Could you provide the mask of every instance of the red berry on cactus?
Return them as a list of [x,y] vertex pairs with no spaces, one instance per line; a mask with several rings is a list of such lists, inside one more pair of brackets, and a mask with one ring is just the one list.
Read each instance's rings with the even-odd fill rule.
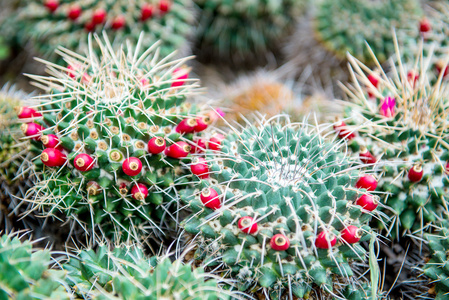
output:
[[41,137],[41,141],[46,148],[58,148],[58,150],[62,150],[59,148],[63,148],[59,145],[59,139],[56,135],[52,134],[47,134],[49,135],[44,135]]
[[196,119],[196,123],[198,123],[194,126],[194,130],[195,132],[199,132],[203,131],[207,128],[210,123],[210,117],[206,116],[207,117],[199,117]]
[[178,142],[177,142],[165,149],[165,154],[169,157],[174,158],[178,158],[178,159],[186,157],[189,153],[191,149],[191,148],[186,142],[180,141]]
[[76,4],[75,4],[71,6],[67,14],[67,17],[72,20],[75,20],[79,18],[82,12],[82,9],[80,5]]
[[150,139],[148,143],[148,151],[152,154],[158,154],[162,152],[166,149],[166,142],[164,138],[160,137],[154,137]]
[[131,190],[131,194],[132,196],[135,200],[144,201],[146,197],[147,197],[149,193],[148,188],[143,184],[139,183],[135,185],[134,185]]
[[415,72],[417,71],[411,70],[409,72],[408,70],[407,77],[408,81],[410,82],[413,87],[415,86],[417,81],[418,81],[419,77],[419,73]]
[[186,68],[176,68],[173,73],[173,80],[174,80],[171,85],[173,87],[178,87],[184,85],[186,79],[188,79],[188,69]]
[[443,77],[445,77],[449,74],[449,70],[448,65],[444,63],[444,61],[439,60],[435,65],[436,71],[437,69],[438,76],[442,73],[443,73]]
[[315,242],[315,246],[320,249],[328,249],[332,247],[336,244],[337,240],[335,235],[332,233],[327,231],[323,231],[317,235]]
[[20,107],[17,114],[19,119],[25,119],[37,117],[41,117],[42,115],[34,109],[27,106],[22,106],[24,107]]
[[241,231],[248,234],[252,234],[256,233],[258,229],[258,225],[252,217],[248,216],[243,216],[245,217],[241,217],[238,222],[238,226]]
[[97,182],[93,181],[89,181],[86,186],[88,194],[91,195],[97,195],[101,193],[102,189],[100,185]]
[[376,73],[372,73],[368,75],[367,78],[374,87],[377,88],[379,84],[380,80],[379,79],[379,75],[376,74]]
[[171,2],[167,0],[160,0],[159,5],[159,9],[162,15],[163,14],[164,14],[168,12],[170,8],[171,4]]
[[57,0],[46,0],[44,3],[45,7],[52,13],[56,11],[58,9],[59,5],[59,1]]
[[86,31],[91,32],[95,30],[96,24],[92,21],[88,21],[85,25],[84,27]]
[[356,183],[355,186],[356,188],[365,189],[369,191],[374,191],[377,187],[377,181],[375,177],[371,175],[365,175],[361,177],[360,177]]
[[377,160],[370,152],[366,147],[361,147],[361,149],[359,153],[359,157],[362,162],[368,164],[373,164],[377,162]]
[[130,158],[124,160],[122,167],[124,173],[129,176],[135,176],[139,174],[141,172],[142,168],[142,164],[140,160],[138,158],[134,157],[130,157]]
[[144,4],[141,9],[141,18],[140,16],[141,21],[144,21],[152,17],[153,13],[153,6],[149,4]]
[[335,131],[337,132],[339,138],[341,139],[345,139],[350,140],[354,138],[355,138],[355,133],[353,132],[349,129],[348,128],[345,122],[341,121],[339,122],[333,126]]
[[224,138],[225,137],[221,134],[217,134],[219,133],[215,134],[210,138],[208,145],[209,149],[217,151],[218,149],[219,151],[221,147],[221,143]]
[[359,242],[362,236],[362,232],[358,227],[353,225],[350,225],[343,229],[341,233],[341,238],[347,243],[351,244]]
[[194,131],[197,124],[196,120],[195,119],[187,118],[189,119],[184,119],[175,127],[176,132],[181,133],[190,133]]
[[207,148],[207,145],[205,140],[200,138],[201,139],[194,140],[194,145],[191,146],[191,153],[200,153],[204,152]]
[[204,179],[209,177],[209,170],[208,165],[205,159],[200,157],[199,158],[195,158],[190,167],[193,174],[198,176],[199,178]]
[[284,251],[288,249],[290,245],[290,241],[289,240],[285,235],[281,234],[276,234],[271,238],[270,243],[271,248],[276,251]]
[[219,196],[216,190],[212,188],[204,188],[200,196],[200,199],[203,204],[207,207],[215,210],[220,208],[221,206],[221,202],[219,198]]
[[419,23],[419,29],[421,33],[426,33],[430,31],[431,30],[431,26],[430,21],[426,18],[422,19]]
[[42,126],[36,123],[24,123],[21,125],[21,129],[25,136],[32,138],[34,140],[40,140],[41,133],[44,129]]
[[424,171],[421,164],[416,164],[418,165],[415,165],[409,170],[408,175],[409,180],[413,182],[420,182],[423,177]]
[[368,211],[372,211],[376,209],[378,205],[378,198],[379,197],[368,194],[363,194],[361,197],[356,200],[355,204],[360,206],[364,209]]
[[48,149],[44,149],[40,156],[41,160],[44,164],[45,165],[49,167],[57,167],[62,166],[65,164],[66,160],[66,156],[60,151],[56,149],[52,148],[46,148]]
[[124,27],[126,23],[125,17],[120,15],[120,16],[115,17],[115,18],[112,23],[111,27],[115,30],[118,30]]
[[104,23],[105,19],[106,21],[107,12],[103,9],[99,9],[95,11],[92,16],[92,20],[93,24],[97,25],[100,24]]
[[74,160],[74,165],[76,169],[83,172],[91,170],[94,166],[94,160],[90,155],[83,153],[81,153],[76,156]]

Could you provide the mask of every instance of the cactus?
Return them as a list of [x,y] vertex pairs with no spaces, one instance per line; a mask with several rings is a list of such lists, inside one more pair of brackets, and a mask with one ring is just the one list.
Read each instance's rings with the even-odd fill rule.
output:
[[334,284],[343,280],[345,284],[335,284],[334,294],[342,293],[341,286],[356,285],[350,278],[353,274],[350,264],[354,260],[364,260],[366,252],[358,243],[371,238],[371,228],[366,224],[375,212],[378,200],[370,192],[375,188],[369,174],[361,175],[351,166],[351,162],[338,150],[342,144],[326,142],[321,128],[301,123],[291,123],[279,116],[273,118],[276,122],[264,121],[228,135],[225,139],[217,140],[216,150],[209,150],[204,158],[199,158],[192,163],[192,167],[203,165],[212,179],[205,179],[195,190],[186,189],[181,192],[181,197],[193,211],[193,215],[182,223],[186,231],[199,237],[193,241],[198,247],[195,257],[208,266],[217,266],[225,275],[237,281],[240,289],[277,299],[283,295],[294,295],[300,298],[308,298],[315,283],[325,292],[332,292]]
[[156,44],[142,54],[139,47],[128,46],[128,52],[122,48],[115,53],[106,35],[104,41],[97,37],[97,43],[102,51],[102,56],[83,57],[73,54],[62,54],[69,66],[65,67],[46,62],[50,77],[30,76],[46,93],[35,98],[36,104],[43,117],[22,125],[22,129],[31,141],[38,156],[34,161],[36,168],[41,169],[40,178],[28,193],[36,209],[40,209],[46,217],[62,213],[92,233],[91,238],[97,237],[123,241],[130,239],[135,241],[151,237],[168,235],[168,226],[176,226],[178,209],[177,190],[186,186],[194,179],[184,166],[190,159],[190,151],[209,124],[209,116],[197,106],[185,100],[197,91],[196,80],[188,79],[188,69],[182,66],[186,59],[171,61],[169,56],[160,61]]
[[77,253],[77,257],[70,258],[69,262],[62,267],[68,272],[68,282],[73,288],[77,294],[85,299],[155,299],[190,299],[195,300],[206,299],[210,300],[217,299],[229,299],[230,292],[222,291],[218,285],[221,280],[213,279],[200,268],[192,269],[192,264],[184,264],[178,259],[173,262],[167,257],[156,257],[146,258],[142,250],[137,247],[129,247],[115,248],[111,251],[105,246],[100,246],[97,251],[89,250],[84,250]]
[[19,234],[13,234],[9,235],[3,235],[0,239],[0,299],[72,299],[71,293],[67,292],[65,281],[65,272],[58,270],[49,268],[51,261],[50,251],[46,250],[40,250],[34,251],[32,248],[32,242],[28,240],[21,242]]
[[104,1],[94,0],[34,0],[25,2],[24,6],[19,11],[19,24],[24,28],[22,36],[26,39],[31,39],[39,52],[45,55],[50,55],[57,47],[61,46],[76,52],[87,51],[87,37],[90,32],[100,32],[104,30],[119,45],[126,40],[136,43],[142,31],[146,33],[146,39],[141,40],[142,48],[148,48],[157,41],[161,41],[160,53],[163,57],[178,49],[186,48],[187,37],[192,31],[193,16],[191,0],[141,0],[137,1],[111,0]]
[[370,53],[365,45],[365,40],[372,49],[381,63],[385,62],[394,52],[394,44],[391,32],[392,28],[396,29],[398,35],[404,35],[404,39],[409,35],[408,31],[414,27],[421,14],[421,10],[418,1],[412,0],[382,1],[334,0],[323,0],[318,4],[314,18],[316,37],[328,50],[336,55],[344,61],[347,51],[361,61],[367,64],[373,62]]
[[284,0],[280,1],[262,0],[251,1],[245,0],[218,1],[212,0],[194,0],[201,10],[197,32],[197,41],[198,55],[200,59],[217,63],[217,61],[230,61],[235,66],[246,64],[262,63],[266,61],[266,54],[270,51],[275,51],[283,39],[287,37],[293,26],[295,19],[301,15],[306,5],[307,0]]
[[[395,71],[388,77],[384,71],[375,72],[350,57],[355,83],[345,89],[352,103],[346,102],[345,115],[349,120],[341,121],[333,127],[340,138],[348,140],[350,148],[360,161],[374,166],[379,177],[378,190],[386,195],[383,200],[388,208],[385,211],[391,222],[387,230],[398,238],[404,231],[420,235],[433,222],[442,217],[443,213],[447,212],[448,186],[449,147],[446,141],[449,133],[447,122],[449,112],[446,94],[449,86],[440,80],[434,83],[430,82],[426,72],[431,58],[420,56],[416,62],[408,64],[400,60],[391,67]],[[398,52],[397,57],[402,57]]]

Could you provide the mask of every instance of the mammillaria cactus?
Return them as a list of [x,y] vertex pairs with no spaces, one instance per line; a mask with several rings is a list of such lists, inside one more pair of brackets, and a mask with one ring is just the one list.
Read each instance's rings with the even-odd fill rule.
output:
[[287,37],[293,26],[295,19],[302,14],[307,0],[284,0],[280,1],[262,0],[251,1],[247,0],[216,1],[211,0],[194,0],[201,9],[197,34],[197,45],[200,59],[216,63],[223,60],[233,62],[235,66],[243,64],[252,64],[266,61],[266,52],[276,50],[283,38]]
[[105,30],[110,38],[119,44],[127,40],[136,43],[142,31],[146,33],[146,38],[141,41],[143,48],[147,48],[157,41],[161,40],[160,52],[164,57],[175,50],[186,46],[186,39],[192,31],[192,23],[194,19],[192,9],[193,4],[191,0],[140,0],[136,1],[114,0],[101,1],[97,0],[33,0],[24,2],[24,7],[19,10],[19,22],[23,23],[25,30],[23,36],[31,38],[40,52],[49,55],[59,46],[78,52],[87,50],[87,37],[90,32],[100,32]]
[[203,180],[201,186],[194,190],[184,190],[181,195],[193,211],[193,215],[184,221],[183,225],[186,231],[198,236],[194,241],[198,245],[197,256],[205,265],[218,267],[227,276],[237,281],[240,289],[277,299],[287,295],[308,298],[315,283],[325,292],[343,293],[334,283],[340,280],[346,280],[346,285],[356,285],[349,279],[353,274],[350,264],[354,260],[364,260],[366,252],[358,242],[370,238],[371,230],[367,224],[377,206],[376,197],[369,192],[373,187],[368,185],[371,175],[358,173],[339,150],[340,144],[326,142],[321,129],[304,123],[288,123],[282,126],[282,117],[275,122],[268,121],[249,126],[241,131],[236,130],[220,142],[220,151],[207,151],[204,163],[208,164],[210,179]]
[[178,259],[173,262],[167,257],[156,257],[146,258],[142,250],[136,247],[129,247],[115,248],[111,251],[105,246],[100,246],[97,251],[87,250],[80,251],[76,257],[71,258],[64,268],[68,273],[68,282],[80,296],[86,299],[155,299],[173,299],[177,300],[188,299],[196,300],[205,299],[211,300],[220,299],[229,299],[228,292],[221,290],[218,284],[219,280],[214,279],[199,268],[192,270],[192,264],[184,264]]
[[65,272],[58,270],[49,268],[51,261],[50,252],[47,250],[38,250],[36,251],[32,249],[32,242],[27,240],[22,242],[17,234],[12,235],[3,235],[0,239],[0,299],[72,299],[72,295],[66,291],[65,284]]
[[388,77],[384,71],[374,72],[350,56],[351,65],[355,72],[354,76],[355,80],[354,84],[345,89],[352,103],[348,102],[344,114],[348,119],[335,125],[335,131],[339,137],[347,140],[355,155],[359,157],[360,161],[373,165],[378,173],[378,191],[384,194],[383,201],[387,208],[385,212],[389,215],[392,222],[388,230],[397,235],[410,231],[423,235],[421,231],[447,211],[448,188],[449,186],[448,175],[449,146],[447,142],[449,131],[447,121],[449,113],[447,94],[449,87],[447,83],[442,83],[441,79],[434,83],[430,82],[426,72],[431,60],[421,56],[415,63],[407,64],[400,60],[393,67],[394,72]]
[[97,236],[120,240],[148,238],[152,234],[162,236],[168,233],[166,226],[177,222],[178,201],[177,190],[190,183],[190,171],[183,167],[184,161],[190,161],[190,151],[209,124],[208,114],[186,100],[196,92],[196,80],[188,79],[188,70],[182,66],[186,59],[171,61],[167,56],[160,62],[156,44],[141,55],[141,48],[129,46],[127,52],[122,48],[115,52],[106,37],[103,43],[98,37],[97,44],[102,50],[102,56],[83,57],[73,54],[62,55],[69,65],[65,67],[46,62],[50,77],[31,76],[46,93],[35,98],[36,108],[43,116],[31,122],[22,124],[22,128],[39,152],[34,162],[43,171],[29,194],[36,209],[41,209],[44,216],[52,216],[59,212],[74,220],[88,231],[95,233],[91,237]]

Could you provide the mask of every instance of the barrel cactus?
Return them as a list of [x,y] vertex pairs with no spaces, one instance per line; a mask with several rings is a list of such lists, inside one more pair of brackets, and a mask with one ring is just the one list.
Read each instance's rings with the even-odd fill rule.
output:
[[386,206],[385,212],[389,217],[388,231],[398,237],[405,233],[413,233],[421,235],[430,224],[440,218],[447,212],[449,156],[449,146],[447,142],[449,131],[447,121],[449,113],[447,98],[448,85],[439,81],[431,83],[427,74],[430,58],[421,56],[417,61],[409,64],[400,60],[391,68],[395,71],[388,77],[384,71],[374,72],[351,57],[351,64],[355,74],[355,82],[345,90],[350,99],[345,109],[345,115],[348,119],[337,123],[334,127],[336,134],[341,138],[347,140],[354,154],[362,162],[370,164],[375,167],[379,178],[378,190],[385,195],[382,200]]
[[18,12],[18,27],[23,27],[23,39],[31,39],[34,45],[41,54],[50,55],[57,47],[61,46],[74,51],[87,51],[87,37],[90,32],[100,32],[104,31],[119,44],[127,40],[136,43],[142,31],[146,33],[146,39],[141,40],[142,48],[147,48],[157,41],[161,41],[160,53],[165,56],[177,49],[185,48],[187,39],[192,30],[192,26],[194,18],[192,10],[193,4],[191,0],[140,0],[136,1],[112,0],[103,1],[95,0],[34,0],[30,1],[23,1],[23,6]]
[[342,288],[351,285],[355,288],[356,284],[351,278],[353,274],[351,263],[355,260],[365,261],[366,251],[358,243],[371,238],[371,228],[367,225],[377,206],[377,196],[370,194],[377,184],[370,174],[360,174],[340,150],[341,144],[326,141],[321,128],[301,123],[292,123],[279,116],[269,121],[262,121],[258,124],[250,125],[240,131],[235,129],[225,138],[217,141],[217,150],[207,150],[205,158],[199,157],[192,163],[192,167],[203,166],[206,172],[200,186],[182,191],[182,198],[192,210],[193,215],[182,223],[186,231],[197,236],[193,241],[197,246],[196,257],[208,266],[215,266],[238,283],[240,289],[274,299],[291,295],[301,298],[307,298],[317,284],[323,293],[343,294]]
[[204,0],[194,0],[201,10],[196,36],[199,59],[215,63],[222,61],[232,61],[235,67],[243,63],[250,64],[265,62],[267,52],[275,50],[292,29],[296,18],[302,14],[306,4],[307,0],[284,0],[280,1],[264,0],[236,0],[226,1]]
[[52,263],[49,250],[33,250],[32,243],[29,239],[22,242],[19,235],[15,234],[9,235],[2,235],[0,239],[0,299],[72,299],[71,293],[67,292],[65,281],[65,272],[55,269],[49,267]]
[[189,184],[194,177],[184,166],[190,159],[190,155],[210,121],[207,113],[186,99],[196,93],[197,81],[188,77],[188,69],[183,66],[185,59],[172,61],[167,57],[160,61],[156,44],[150,49],[129,47],[114,52],[106,36],[104,40],[97,38],[97,44],[102,50],[102,55],[85,57],[74,54],[64,54],[62,58],[70,64],[66,67],[46,62],[50,76],[31,76],[44,91],[43,95],[34,98],[41,118],[22,124],[22,129],[33,145],[33,149],[38,155],[34,161],[35,167],[41,170],[39,179],[28,193],[36,209],[41,210],[44,216],[55,216],[60,212],[96,236],[116,240],[137,240],[155,235],[162,237],[168,234],[168,226],[174,229],[178,220],[177,213],[179,209],[177,191]]
[[68,278],[67,282],[71,285],[78,295],[86,299],[147,299],[151,300],[162,299],[190,299],[195,300],[206,299],[210,300],[223,299],[230,299],[229,293],[220,289],[218,280],[207,274],[200,268],[192,269],[192,264],[184,264],[178,259],[173,262],[167,257],[156,257],[146,258],[142,250],[137,247],[118,247],[110,251],[107,246],[100,246],[97,251],[91,250],[84,250],[79,252],[76,257],[72,257],[63,267],[68,273]]

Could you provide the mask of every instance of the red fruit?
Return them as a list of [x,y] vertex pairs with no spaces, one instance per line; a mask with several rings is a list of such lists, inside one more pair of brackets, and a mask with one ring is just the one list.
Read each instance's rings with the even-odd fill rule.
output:
[[413,182],[417,182],[421,181],[422,177],[423,177],[424,171],[421,165],[419,164],[417,165],[415,165],[409,170],[408,175],[409,180]]
[[57,148],[58,150],[62,150],[60,145],[59,144],[59,139],[56,135],[52,134],[47,134],[49,135],[44,135],[41,137],[41,141],[46,148]]
[[374,176],[370,175],[365,175],[361,177],[360,177],[356,183],[355,186],[357,188],[363,188],[368,190],[369,191],[374,191],[377,187],[377,181]]
[[91,156],[87,154],[81,153],[76,156],[74,160],[74,165],[76,169],[83,172],[91,170],[94,166],[94,160]]
[[315,241],[315,245],[317,248],[324,249],[328,249],[334,246],[335,245],[337,240],[335,235],[333,233],[326,231],[322,231],[322,232],[318,234]]
[[196,119],[196,123],[197,123],[194,127],[194,131],[196,132],[200,132],[206,129],[211,122],[210,117],[206,116],[207,117],[199,117]]
[[360,206],[364,209],[368,211],[372,211],[376,209],[378,205],[378,198],[379,197],[368,194],[363,194],[361,197],[356,200],[355,204]]
[[417,71],[411,70],[409,72],[408,70],[407,77],[408,81],[413,85],[411,86],[415,86],[415,85],[419,78],[419,73],[415,72]]
[[125,17],[123,16],[117,16],[113,21],[111,26],[113,30],[118,30],[124,27],[126,23]]
[[423,19],[419,22],[419,29],[421,33],[425,33],[430,31],[431,29],[431,25],[429,20],[425,18]]
[[72,5],[67,14],[67,17],[72,20],[74,20],[78,19],[82,12],[82,7],[77,4],[73,4],[75,5]]
[[119,186],[119,191],[121,195],[127,195],[128,193],[128,188],[126,184],[127,183],[122,182]]
[[[447,65],[442,61],[438,61],[435,66],[435,67],[437,71],[439,76],[443,71],[443,77],[446,77],[449,73],[449,69]],[[444,72],[443,70],[444,68]]]
[[21,125],[21,129],[23,132],[27,137],[31,137],[34,140],[40,140],[41,133],[44,129],[41,125],[34,123],[25,123]]
[[46,0],[44,3],[45,7],[52,13],[56,11],[59,6],[59,1],[57,0]]
[[337,133],[339,138],[341,139],[345,139],[350,140],[354,138],[355,138],[355,133],[348,129],[348,128],[345,122],[342,121],[334,125],[334,129]]
[[238,222],[238,226],[241,231],[248,234],[253,234],[257,232],[258,228],[258,225],[253,218],[249,216],[244,216],[246,217],[241,217]]
[[99,9],[95,11],[92,16],[92,20],[93,24],[98,25],[98,24],[102,24],[106,19],[107,13],[104,9]]
[[191,148],[186,142],[180,141],[173,144],[167,148],[165,150],[165,155],[172,158],[182,158],[186,157],[189,153],[191,149]]
[[149,4],[144,4],[141,9],[141,15],[140,20],[143,21],[144,21],[152,17],[153,13],[153,6]]
[[209,149],[214,150],[220,150],[221,146],[221,143],[223,139],[224,141],[224,136],[220,134],[216,133],[218,134],[216,134],[210,138],[208,145]]
[[195,158],[190,167],[193,174],[198,176],[199,178],[204,179],[209,177],[209,170],[208,165],[205,159],[203,158]]
[[166,149],[166,141],[161,137],[152,137],[148,143],[148,151],[153,154],[158,154],[162,152]]
[[379,76],[377,74],[373,73],[372,73],[367,76],[367,77],[371,84],[376,88],[377,88],[380,80],[379,81]]
[[148,189],[144,184],[138,183],[132,187],[131,192],[132,198],[136,199],[134,200],[144,201],[146,197],[147,197],[149,193]]
[[66,156],[60,151],[56,149],[52,148],[46,148],[48,149],[44,149],[40,156],[41,160],[46,166],[51,167],[63,166],[66,161]]
[[341,238],[346,242],[350,244],[356,243],[359,242],[359,241],[362,236],[362,230],[360,230],[357,226],[351,225],[350,225],[343,229],[341,233]]
[[181,133],[189,133],[193,132],[197,123],[195,119],[191,119],[187,118],[188,119],[184,119],[175,127],[176,132]]
[[97,182],[93,181],[89,181],[86,186],[87,186],[87,191],[89,195],[97,195],[101,193],[102,189],[100,185]]
[[176,68],[173,73],[173,81],[171,85],[171,87],[177,87],[182,86],[185,82],[186,79],[188,79],[188,69],[186,68]]
[[446,164],[445,169],[447,174],[449,174],[449,160]]
[[361,149],[359,155],[360,160],[364,163],[369,164],[373,164],[377,162],[377,160],[369,151],[366,147],[361,147]]
[[17,114],[19,119],[26,119],[36,117],[41,117],[42,115],[34,109],[27,106],[22,106],[24,107],[20,107]]
[[203,139],[196,139],[198,140],[194,140],[194,144],[195,145],[191,146],[191,150],[190,153],[201,153],[205,151],[205,149],[207,149],[206,141]]
[[285,235],[281,234],[276,234],[271,238],[270,243],[271,248],[276,251],[283,251],[288,249],[290,245],[290,241],[289,240]]
[[221,203],[219,197],[219,196],[216,190],[212,188],[204,188],[200,196],[200,199],[203,204],[207,207],[215,210],[220,208],[221,207]]
[[171,4],[169,1],[165,0],[160,0],[159,5],[159,9],[162,15],[163,14],[164,14],[168,12],[170,8]]
[[122,168],[123,170],[126,175],[131,176],[135,176],[139,174],[141,172],[142,168],[142,164],[141,162],[138,158],[134,157],[131,157],[123,161]]
[[90,21],[86,23],[84,27],[86,31],[91,32],[93,32],[95,30],[96,24],[92,21]]

